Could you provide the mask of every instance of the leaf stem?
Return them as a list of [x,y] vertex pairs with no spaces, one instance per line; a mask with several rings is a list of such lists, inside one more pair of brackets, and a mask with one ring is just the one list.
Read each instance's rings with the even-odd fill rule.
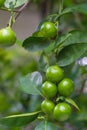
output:
[[12,27],[13,23],[15,22],[14,17],[15,13],[12,11],[11,10],[11,15],[8,26],[11,27]]

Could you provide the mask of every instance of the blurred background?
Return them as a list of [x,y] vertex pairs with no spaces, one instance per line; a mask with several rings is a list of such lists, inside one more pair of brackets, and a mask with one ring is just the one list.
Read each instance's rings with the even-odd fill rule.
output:
[[[20,40],[23,40],[30,36],[34,32],[41,20],[42,20],[48,15],[53,13],[58,12],[59,6],[59,0],[33,0],[33,1],[30,5],[26,7],[19,17],[16,22],[13,26],[13,28],[17,35],[18,41],[18,42],[15,46],[5,49],[1,49],[0,47],[0,115],[3,116],[11,114],[28,112],[35,111],[35,108],[39,108],[38,107],[41,101],[41,97],[37,96],[32,96],[24,93],[20,91],[19,80],[20,77],[30,72],[37,71],[39,70],[40,65],[39,61],[40,55],[39,53],[31,53],[27,51],[22,47],[21,46]],[[67,77],[70,77],[75,83],[75,90],[72,96],[70,97],[75,100],[79,107],[80,107],[81,111],[79,113],[76,109],[74,110],[70,120],[68,122],[64,122],[63,124],[59,126],[58,130],[87,130],[87,58],[87,54],[84,54],[83,57],[76,62],[68,66],[64,67],[65,72]],[[74,29],[87,30],[87,14],[83,13],[78,13],[74,13],[65,15],[60,20],[59,33],[65,33],[70,31]],[[10,19],[10,15],[8,12],[0,10],[0,28],[5,28],[8,23],[9,17]],[[0,130],[33,130],[37,123],[33,123],[25,128],[8,128],[10,127],[0,125]],[[86,0],[69,0],[64,1],[64,8],[80,4],[87,2]],[[74,119],[78,117],[78,120],[74,120]]]

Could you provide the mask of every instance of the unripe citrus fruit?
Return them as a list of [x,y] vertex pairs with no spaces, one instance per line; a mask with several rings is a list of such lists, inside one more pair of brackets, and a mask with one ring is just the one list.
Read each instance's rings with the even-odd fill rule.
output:
[[48,80],[54,82],[58,82],[63,79],[64,75],[64,71],[59,67],[57,65],[53,65],[53,66],[48,67],[46,72],[46,76]]
[[45,97],[49,98],[52,98],[56,96],[57,92],[57,87],[54,83],[47,81],[43,83],[42,86],[41,91],[42,89],[42,93]]
[[47,21],[48,22],[44,22],[42,25],[40,30],[43,32],[43,37],[52,38],[56,36],[57,34],[57,30],[55,24],[51,22]]
[[71,105],[67,105],[69,104],[62,102],[64,103],[59,103],[55,106],[53,114],[55,119],[58,121],[63,121],[67,120],[70,116],[72,112],[72,110],[70,106]]
[[5,27],[7,28],[2,28],[0,31],[0,46],[4,47],[5,46],[9,46],[13,45],[16,41],[16,35],[14,31],[9,27]]
[[50,100],[45,99],[41,104],[41,108],[43,112],[49,115],[50,114],[52,114],[55,106],[55,104]]
[[74,89],[74,84],[72,80],[68,78],[65,78],[61,81],[60,82],[58,85],[58,91],[60,95],[65,96],[65,97],[70,96]]

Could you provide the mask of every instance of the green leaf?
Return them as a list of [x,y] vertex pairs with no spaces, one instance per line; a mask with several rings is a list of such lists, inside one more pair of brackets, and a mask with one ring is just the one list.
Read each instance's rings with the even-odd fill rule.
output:
[[44,38],[45,37],[30,37],[26,39],[25,39],[23,43],[23,47],[29,51],[35,52],[33,51],[39,51],[45,49],[48,45],[49,47],[50,41],[49,40]]
[[67,34],[59,37],[55,40],[56,41],[52,43],[44,50],[48,53],[55,49],[61,45],[70,37],[71,37],[72,34],[70,33]]
[[20,79],[20,86],[21,90],[25,92],[26,93],[34,95],[40,95],[41,93],[40,92],[40,88],[42,84],[42,77],[40,73],[36,71],[32,73],[30,73],[21,78]]
[[72,33],[71,31],[71,36],[69,37],[61,44],[60,48],[64,48],[64,47],[72,44],[81,43],[87,43],[87,36],[85,31],[73,31]]
[[16,126],[14,127],[19,126],[23,126],[28,124],[35,120],[40,112],[41,111],[37,112],[29,113],[23,114],[13,115],[1,118],[0,121],[1,124],[9,126]]
[[73,34],[69,33],[65,35],[63,35],[56,40],[55,45],[58,46],[62,45],[62,43],[64,43],[68,38],[69,40],[69,37],[73,36],[71,35]]
[[78,113],[80,114],[76,117],[76,121],[87,121],[87,112],[84,111],[85,112]]
[[42,52],[41,56],[40,54],[39,62],[38,66],[39,70],[46,73],[46,71],[48,67],[49,62],[48,61],[48,57]]
[[41,110],[41,106],[42,100],[39,99],[41,98],[37,95],[31,95],[30,98],[28,108],[29,112],[32,112],[37,110]]
[[87,1],[86,3],[73,6],[67,8],[63,10],[61,14],[58,15],[58,17],[59,17],[68,13],[73,13],[77,12],[80,13],[87,14]]
[[87,1],[86,3],[78,5],[77,7],[76,5],[76,11],[87,15]]
[[37,126],[36,126],[35,130],[58,130],[58,128],[53,124],[49,122],[43,121]]
[[53,50],[58,48],[59,52],[65,47],[72,44],[81,43],[87,43],[87,37],[86,32],[76,31],[72,31],[72,32],[65,35],[63,35],[59,37],[44,50],[48,53],[52,51],[53,51]]
[[65,98],[65,101],[69,103],[74,106],[74,107],[80,111],[80,110],[77,104],[70,98]]
[[69,8],[67,8],[63,10],[61,14],[59,14],[59,17],[66,14],[73,12],[73,7]]
[[85,14],[87,14],[87,3],[83,3],[85,4],[81,4],[74,6],[73,6],[64,10],[63,12],[69,12],[67,13],[71,12],[74,13],[72,12],[77,12]]
[[59,54],[57,58],[58,60],[58,65],[61,66],[66,66],[72,63],[81,57],[87,50],[87,43],[80,43],[76,44],[67,46],[63,49],[62,50]]
[[[10,3],[11,3],[15,4],[15,8],[20,6],[24,4],[24,3],[28,1],[26,0],[17,0],[17,3],[16,0],[5,0],[5,7],[10,8]],[[16,1],[16,5],[15,3]]]

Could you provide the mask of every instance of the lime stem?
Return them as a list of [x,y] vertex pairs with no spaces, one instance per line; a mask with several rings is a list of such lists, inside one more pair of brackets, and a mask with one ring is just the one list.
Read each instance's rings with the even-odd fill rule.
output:
[[[29,0],[24,4],[17,10],[12,10],[14,9],[10,10],[12,9],[6,10],[8,9],[3,8],[3,10],[11,12],[11,15],[8,26],[12,27],[12,26],[14,22],[14,20],[15,22],[21,13],[25,8],[31,1],[32,0]],[[15,7],[17,0],[16,1],[14,5]],[[15,17],[15,12],[17,15]]]
[[12,11],[11,10],[11,15],[8,26],[11,27],[12,27],[12,26],[14,22],[14,17],[15,13]]

